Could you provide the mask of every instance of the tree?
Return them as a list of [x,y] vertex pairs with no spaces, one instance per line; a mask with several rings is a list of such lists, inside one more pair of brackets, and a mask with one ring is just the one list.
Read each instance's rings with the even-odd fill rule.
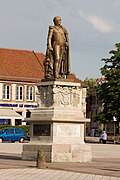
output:
[[96,98],[96,79],[92,78],[86,78],[84,81],[85,84],[87,84],[87,90],[86,105],[86,109],[87,113],[86,111],[86,116],[91,119],[90,123],[90,127],[91,129],[93,125],[94,115],[95,117],[96,107],[95,109],[96,105],[96,101],[97,103]]
[[107,120],[113,120],[113,118],[114,116],[118,118],[120,118],[120,43],[117,43],[115,44],[116,50],[112,50],[108,53],[112,56],[111,57],[106,59],[102,59],[103,62],[104,60],[105,65],[101,68],[101,72],[102,74],[105,78],[105,82],[100,85],[99,84],[98,91],[98,98],[103,100],[102,101],[104,106],[103,111],[101,114],[101,117]]
[[88,78],[88,76],[84,81],[84,83],[88,85],[87,90],[87,96],[88,96],[92,93],[93,89],[96,89],[96,79],[92,78]]

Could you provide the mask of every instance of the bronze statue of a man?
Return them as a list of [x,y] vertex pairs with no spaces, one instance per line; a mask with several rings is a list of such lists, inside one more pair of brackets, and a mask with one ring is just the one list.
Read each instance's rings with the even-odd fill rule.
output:
[[69,42],[67,30],[61,24],[61,17],[57,16],[53,18],[54,26],[49,26],[49,30],[48,34],[47,43],[46,58],[44,62],[45,74],[45,78],[63,78],[70,73],[70,65],[69,48]]

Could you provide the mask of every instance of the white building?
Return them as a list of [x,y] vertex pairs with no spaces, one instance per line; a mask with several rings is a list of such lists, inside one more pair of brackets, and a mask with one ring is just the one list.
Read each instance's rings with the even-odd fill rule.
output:
[[36,83],[37,85],[44,76],[44,71],[42,63],[45,57],[42,53],[35,53],[34,51],[20,50],[12,49],[0,48],[0,123],[7,123],[13,125],[27,124],[23,120],[30,115],[30,114],[29,110],[37,107],[36,99],[35,94],[37,88]]

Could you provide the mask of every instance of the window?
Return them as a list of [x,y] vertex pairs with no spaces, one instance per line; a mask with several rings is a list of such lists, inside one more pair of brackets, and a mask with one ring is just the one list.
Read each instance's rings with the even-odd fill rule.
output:
[[8,134],[14,134],[14,129],[9,129],[5,132]]
[[4,85],[4,89],[3,92],[4,90],[3,95],[3,99],[9,100],[10,98],[10,86],[8,85]]
[[27,86],[26,98],[28,101],[32,101],[33,99],[33,87],[31,86]]
[[31,114],[30,110],[29,112],[28,110],[26,113],[26,118],[30,118]]
[[23,100],[23,87],[21,86],[17,86],[16,91],[16,99],[19,100]]
[[21,125],[22,124],[22,120],[20,119],[15,119],[15,126]]
[[17,134],[21,134],[22,133],[21,129],[15,129],[15,133]]

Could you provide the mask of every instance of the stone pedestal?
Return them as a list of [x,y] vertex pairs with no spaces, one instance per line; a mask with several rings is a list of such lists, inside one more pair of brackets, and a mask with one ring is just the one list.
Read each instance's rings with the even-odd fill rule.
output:
[[37,150],[43,150],[46,155],[46,161],[49,162],[86,162],[91,160],[91,151],[90,146],[84,143],[84,123],[90,121],[84,117],[83,110],[83,105],[82,88],[80,83],[69,82],[66,80],[62,81],[45,81],[41,82],[38,86],[37,99],[38,104],[38,108],[31,111],[31,117],[29,120],[31,124],[31,139],[30,143],[23,146],[22,158],[24,159],[35,160],[37,156]]

